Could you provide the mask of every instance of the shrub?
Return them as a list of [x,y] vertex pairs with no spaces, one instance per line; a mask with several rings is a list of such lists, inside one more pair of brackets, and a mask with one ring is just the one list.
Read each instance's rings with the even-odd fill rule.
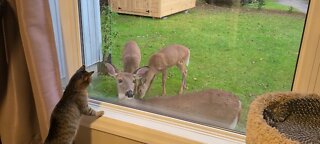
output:
[[293,7],[291,5],[288,10],[289,13],[292,13],[293,11]]
[[240,1],[241,5],[245,5],[251,3],[253,3],[253,0],[242,0]]
[[103,54],[104,56],[109,54],[113,51],[112,50],[114,43],[114,41],[117,37],[118,36],[118,32],[114,29],[113,30],[113,25],[115,25],[115,21],[111,20],[118,14],[112,12],[110,7],[106,6],[102,6],[101,15],[102,20],[101,18],[102,42],[102,48]]
[[221,6],[231,6],[229,7],[234,6],[238,6],[238,3],[239,5],[241,0],[207,0],[205,1],[209,4],[213,4]]
[[100,3],[100,7],[108,6],[108,0],[101,0],[99,1]]
[[259,10],[263,8],[261,7],[265,5],[265,1],[263,0],[258,0],[258,8]]

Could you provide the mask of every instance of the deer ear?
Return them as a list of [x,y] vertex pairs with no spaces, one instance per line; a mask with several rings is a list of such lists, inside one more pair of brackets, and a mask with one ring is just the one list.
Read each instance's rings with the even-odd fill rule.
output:
[[133,73],[135,77],[135,78],[139,79],[145,76],[145,74],[149,71],[149,67],[148,66],[144,66],[144,67],[139,68]]
[[107,69],[107,71],[109,75],[114,77],[117,76],[117,71],[115,67],[111,64],[109,63],[105,63],[105,65]]

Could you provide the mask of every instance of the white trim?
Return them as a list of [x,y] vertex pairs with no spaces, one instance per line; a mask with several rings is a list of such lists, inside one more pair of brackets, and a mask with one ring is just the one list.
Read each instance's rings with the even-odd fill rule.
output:
[[94,100],[90,100],[90,106],[98,110],[103,110],[105,113],[103,117],[110,118],[140,126],[159,131],[180,137],[194,141],[202,143],[211,144],[245,144],[245,137],[244,135],[231,132],[215,128],[205,126],[189,122],[173,118],[159,115],[152,113],[147,112],[112,104]]

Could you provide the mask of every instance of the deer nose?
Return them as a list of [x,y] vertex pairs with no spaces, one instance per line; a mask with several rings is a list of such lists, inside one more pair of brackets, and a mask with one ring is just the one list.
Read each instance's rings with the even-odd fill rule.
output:
[[133,98],[134,95],[132,90],[130,90],[126,92],[125,95],[129,98]]

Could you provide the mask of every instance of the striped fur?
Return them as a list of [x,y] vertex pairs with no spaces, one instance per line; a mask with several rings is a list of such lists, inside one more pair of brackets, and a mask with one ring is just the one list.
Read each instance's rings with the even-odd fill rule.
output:
[[72,144],[76,135],[79,126],[80,120],[82,114],[90,116],[94,116],[99,117],[105,113],[102,111],[97,112],[88,106],[88,94],[86,89],[89,85],[91,81],[91,76],[93,73],[93,71],[88,73],[83,65],[72,77],[69,82],[63,94],[63,96],[54,109],[50,121],[50,126],[49,133],[45,141],[45,144]]

